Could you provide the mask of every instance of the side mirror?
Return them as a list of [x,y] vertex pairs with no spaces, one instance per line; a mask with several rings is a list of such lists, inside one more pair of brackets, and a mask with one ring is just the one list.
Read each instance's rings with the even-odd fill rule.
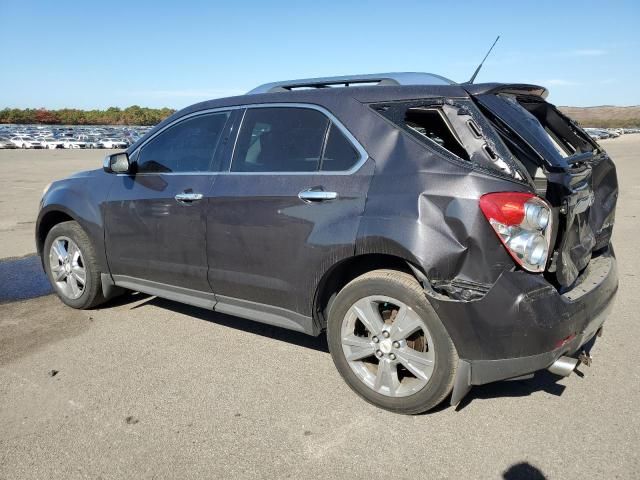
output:
[[129,173],[131,165],[127,152],[120,152],[105,156],[103,167],[104,171],[108,173]]

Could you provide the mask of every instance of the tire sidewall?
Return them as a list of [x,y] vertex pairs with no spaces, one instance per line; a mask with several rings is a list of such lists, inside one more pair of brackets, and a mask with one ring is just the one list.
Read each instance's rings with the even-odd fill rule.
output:
[[[412,414],[421,413],[436,406],[451,390],[453,373],[455,372],[457,355],[450,338],[439,318],[422,292],[417,292],[396,281],[378,277],[374,277],[363,281],[355,281],[348,285],[340,292],[331,306],[327,328],[327,337],[330,352],[336,367],[347,383],[355,392],[367,401],[375,405],[395,412]],[[342,323],[348,311],[355,302],[362,298],[374,295],[379,295],[391,297],[403,302],[417,313],[425,323],[432,337],[435,350],[434,370],[431,378],[424,388],[414,394],[403,397],[389,397],[376,392],[364,384],[351,369],[343,352],[341,340]]]
[[[63,303],[71,307],[78,309],[83,309],[88,307],[92,303],[99,285],[96,285],[96,272],[93,271],[94,267],[90,260],[93,254],[93,250],[88,238],[79,225],[75,222],[64,222],[53,227],[49,232],[46,238],[43,251],[43,262],[44,268],[54,291]],[[78,247],[81,253],[86,274],[86,281],[84,290],[81,296],[76,299],[70,299],[60,292],[54,279],[49,260],[49,255],[52,243],[57,237],[66,237],[74,241]]]

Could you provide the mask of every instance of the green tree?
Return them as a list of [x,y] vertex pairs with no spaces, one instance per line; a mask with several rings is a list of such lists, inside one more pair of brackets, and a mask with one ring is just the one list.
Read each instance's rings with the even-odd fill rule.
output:
[[116,107],[110,107],[105,110],[83,110],[66,108],[57,110],[39,109],[13,109],[7,108],[0,110],[0,124],[54,124],[85,125],[89,124],[98,125],[155,125],[176,111],[168,108],[153,109],[134,105],[123,109]]

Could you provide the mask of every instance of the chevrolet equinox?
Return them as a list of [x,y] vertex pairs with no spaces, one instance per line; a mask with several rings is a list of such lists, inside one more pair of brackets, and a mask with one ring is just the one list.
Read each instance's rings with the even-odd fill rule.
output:
[[87,310],[128,289],[313,335],[325,332],[335,366],[348,385],[367,402],[392,411],[413,415],[431,409],[448,397],[455,406],[474,385],[527,376],[540,369],[567,376],[580,361],[590,362],[589,347],[611,309],[618,285],[616,262],[611,242],[618,188],[614,164],[603,149],[548,101],[545,87],[522,84],[458,84],[434,74],[392,73],[286,81],[262,85],[245,95],[199,103],[172,114],[124,152],[108,155],[101,169],[83,172],[51,184],[43,195],[36,227],[37,248],[44,268],[59,298],[70,307]]

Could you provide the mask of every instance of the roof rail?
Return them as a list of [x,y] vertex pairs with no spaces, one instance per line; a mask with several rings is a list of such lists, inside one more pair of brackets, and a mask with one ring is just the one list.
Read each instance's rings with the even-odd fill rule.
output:
[[353,75],[313,78],[274,82],[261,85],[248,92],[250,94],[270,93],[291,91],[296,89],[329,88],[335,86],[339,86],[348,87],[366,84],[368,85],[389,86],[412,85],[454,85],[454,82],[444,77],[435,74],[418,72],[392,72],[388,73]]

